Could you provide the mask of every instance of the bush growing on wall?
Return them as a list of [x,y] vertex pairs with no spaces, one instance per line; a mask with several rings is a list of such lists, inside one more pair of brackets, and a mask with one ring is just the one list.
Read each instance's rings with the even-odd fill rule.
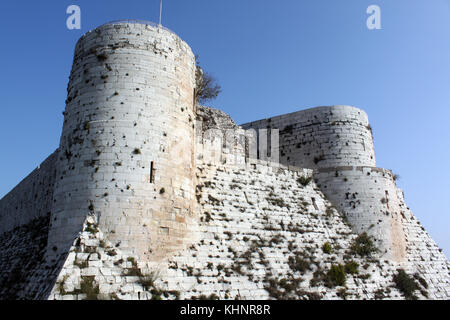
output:
[[200,67],[199,62],[198,56],[196,56],[196,81],[195,98],[196,102],[204,103],[205,102],[217,98],[217,97],[221,91],[221,86],[217,82],[215,78],[210,74],[206,72],[203,72],[202,68]]

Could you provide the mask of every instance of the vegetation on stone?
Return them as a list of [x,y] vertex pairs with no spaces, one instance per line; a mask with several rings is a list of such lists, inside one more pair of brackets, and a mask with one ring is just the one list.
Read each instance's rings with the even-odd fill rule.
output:
[[195,98],[197,102],[202,103],[217,98],[217,97],[221,91],[221,86],[217,82],[215,78],[211,74],[204,72],[200,66],[198,56],[196,56],[196,70],[195,74],[196,78],[196,88],[195,92],[196,94]]
[[350,248],[354,253],[364,257],[369,256],[378,251],[378,250],[375,246],[371,237],[367,235],[368,234],[364,232],[354,239],[352,243]]

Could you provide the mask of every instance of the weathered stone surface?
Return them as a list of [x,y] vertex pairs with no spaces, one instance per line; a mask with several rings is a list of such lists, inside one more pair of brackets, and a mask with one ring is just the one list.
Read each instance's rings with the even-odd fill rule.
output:
[[[318,107],[238,126],[223,111],[194,105],[195,57],[188,45],[169,30],[140,23],[119,22],[102,26],[88,33],[77,43],[70,81],[63,129],[59,149],[0,201],[0,298],[5,299],[185,299],[205,297],[227,299],[401,299],[406,296],[396,288],[393,279],[398,269],[404,270],[417,283],[416,298],[446,299],[450,297],[449,262],[408,208],[391,172],[376,166],[371,129],[365,111],[349,106]],[[365,257],[355,244],[373,242],[378,250]]]
[[202,123],[202,130],[205,131],[209,129],[218,129],[222,130],[231,129],[238,129],[239,127],[231,118],[228,114],[220,110],[209,107],[203,106],[198,106],[196,111],[197,117]]
[[0,200],[0,234],[11,230],[20,226],[25,225],[37,218],[46,217],[51,211],[55,179],[56,175],[55,164],[57,157],[57,151],[51,155],[11,191]]
[[[189,237],[188,223],[181,223],[171,214],[176,211],[176,215],[186,221],[192,217],[194,200],[193,128],[194,118],[193,98],[195,65],[194,56],[189,46],[170,31],[143,24],[118,23],[104,25],[86,34],[78,41],[68,87],[68,97],[56,169],[57,175],[52,212],[52,223],[49,238],[49,247],[57,247],[55,254],[64,254],[79,231],[87,214],[92,211],[99,217],[98,224],[112,242],[121,242],[121,247],[139,255],[142,260],[155,259],[157,255],[163,257],[178,247],[178,241]],[[175,235],[168,239],[161,230],[168,230]],[[151,237],[153,242],[144,241]]]

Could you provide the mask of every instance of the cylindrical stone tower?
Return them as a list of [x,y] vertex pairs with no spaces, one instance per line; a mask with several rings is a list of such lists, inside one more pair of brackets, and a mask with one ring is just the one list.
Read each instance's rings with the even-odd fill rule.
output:
[[68,89],[64,122],[60,145],[49,242],[49,252],[64,253],[74,240],[88,214],[94,214],[98,217],[99,229],[117,246],[134,254],[138,254],[141,261],[154,261],[179,248],[190,235],[189,228],[193,217],[194,181],[194,108],[195,58],[189,46],[171,31],[148,22],[132,21],[119,21],[106,24],[84,35],[77,43]]
[[323,193],[347,219],[355,232],[359,234],[365,232],[374,238],[376,246],[386,258],[400,262],[404,260],[406,253],[405,234],[401,223],[401,219],[407,209],[401,206],[402,202],[397,195],[397,189],[392,172],[388,170],[369,166],[341,166],[343,167],[322,168],[315,171],[315,180]]
[[367,115],[363,110],[350,106],[328,106],[324,107],[317,107],[253,122],[241,125],[245,129],[261,129],[274,128],[279,129],[280,162],[284,164],[307,168],[325,168],[339,166],[352,166],[357,165],[376,166],[372,134]]

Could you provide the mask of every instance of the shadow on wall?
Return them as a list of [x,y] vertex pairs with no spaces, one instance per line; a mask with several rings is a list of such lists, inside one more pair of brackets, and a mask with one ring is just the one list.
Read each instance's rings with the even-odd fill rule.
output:
[[60,259],[51,265],[47,264],[45,259],[46,253],[50,214],[33,220],[27,224],[21,226],[0,235],[0,270],[10,270],[0,274],[0,300],[44,300],[48,298],[63,265],[65,259]]

